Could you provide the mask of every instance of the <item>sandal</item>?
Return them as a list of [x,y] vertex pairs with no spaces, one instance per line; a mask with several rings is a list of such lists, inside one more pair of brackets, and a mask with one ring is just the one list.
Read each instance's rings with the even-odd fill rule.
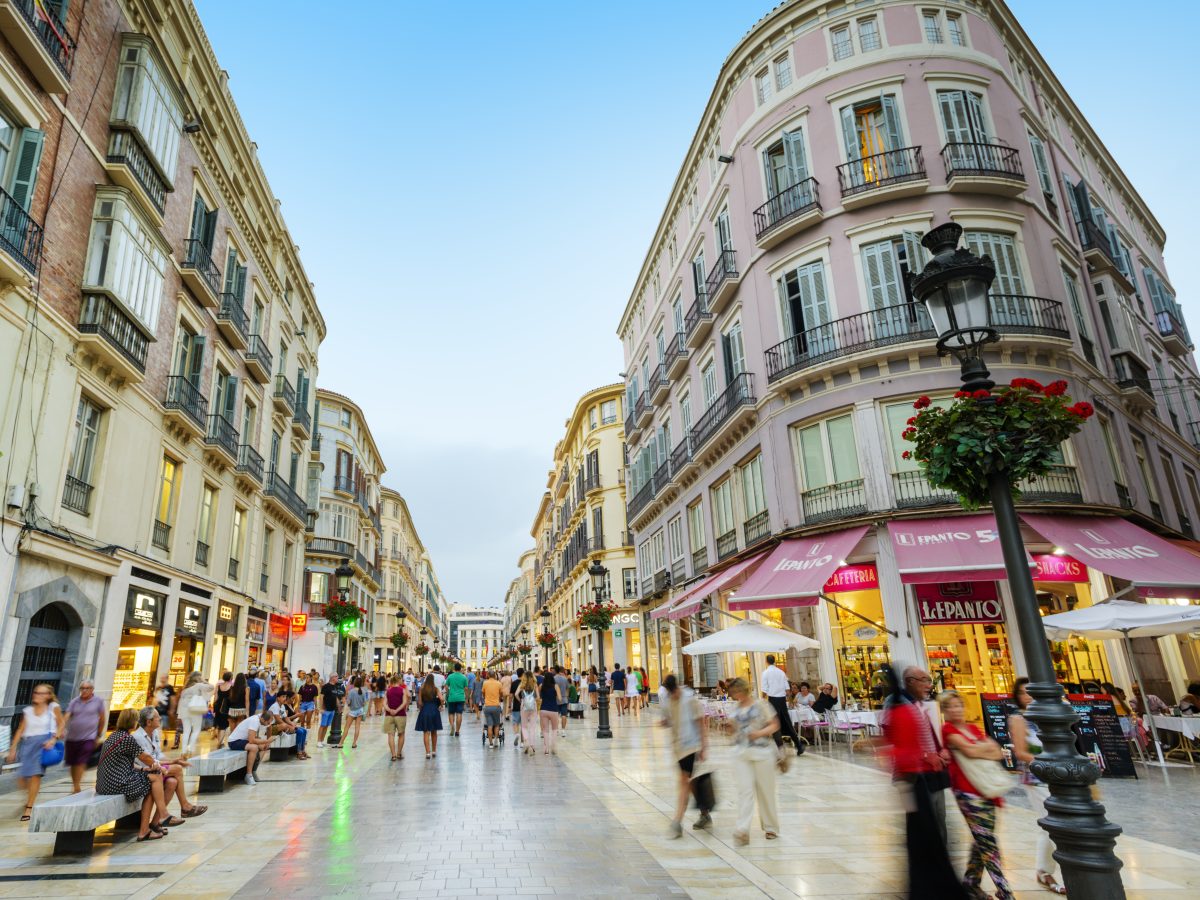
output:
[[142,842],[162,839],[166,835],[151,830],[144,836],[138,836],[136,839],[137,842]]
[[765,831],[765,838],[768,840],[774,840],[778,838],[778,833],[770,831]]
[[31,806],[25,806],[25,814],[20,817],[20,821],[25,822],[30,821],[31,818],[30,813],[33,807]]
[[184,819],[179,817],[171,816],[167,819],[163,820],[158,823],[160,828],[178,827],[185,823]]
[[207,806],[194,804],[190,809],[181,811],[181,815],[185,818],[196,817],[204,814],[208,810]]
[[1052,893],[1060,895],[1066,895],[1067,891],[1065,887],[1058,884],[1053,875],[1039,870],[1036,875],[1037,881],[1041,886]]

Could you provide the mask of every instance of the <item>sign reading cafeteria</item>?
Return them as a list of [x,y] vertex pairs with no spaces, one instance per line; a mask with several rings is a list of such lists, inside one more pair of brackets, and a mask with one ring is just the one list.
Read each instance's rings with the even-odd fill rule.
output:
[[995,624],[1003,622],[1003,609],[994,582],[950,582],[941,584],[921,584],[916,586],[917,608],[920,622],[924,625],[959,624]]
[[828,593],[871,590],[877,590],[879,586],[876,566],[872,564],[856,564],[842,566],[834,572],[824,586],[823,590]]

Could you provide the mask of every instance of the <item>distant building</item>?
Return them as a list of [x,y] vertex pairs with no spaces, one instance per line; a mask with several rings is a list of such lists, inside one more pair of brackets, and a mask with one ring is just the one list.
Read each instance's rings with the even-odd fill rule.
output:
[[495,608],[474,608],[455,604],[450,607],[449,620],[449,651],[451,655],[461,660],[465,668],[481,669],[504,645],[504,616],[502,610]]

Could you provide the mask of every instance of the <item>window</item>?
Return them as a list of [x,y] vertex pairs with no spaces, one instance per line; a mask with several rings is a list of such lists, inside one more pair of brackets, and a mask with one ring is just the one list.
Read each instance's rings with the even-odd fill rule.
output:
[[939,44],[943,42],[942,30],[938,11],[926,10],[922,12],[922,20],[924,35],[926,42]]
[[760,513],[766,510],[765,496],[763,487],[761,466],[762,458],[760,454],[740,468],[742,491],[744,506],[744,519],[748,521]]
[[597,426],[598,422],[597,415],[597,409],[595,406],[591,406],[588,411],[589,430],[594,430]]
[[29,210],[36,184],[39,164],[44,142],[44,133],[36,129],[20,127],[8,113],[0,107],[0,181],[16,204],[25,210]]
[[270,561],[274,532],[270,527],[264,527],[261,551],[260,564],[260,578],[259,591],[264,593],[268,591],[269,587],[269,581]]
[[[989,143],[989,136],[984,123],[983,98],[981,94],[972,91],[954,90],[938,90],[937,95],[938,105],[947,142],[955,144]],[[960,167],[969,168],[970,160],[958,160]]]
[[652,573],[661,571],[665,569],[664,543],[664,534],[662,529],[658,529],[651,537],[649,542],[650,546],[651,570]]
[[733,504],[732,479],[727,479],[719,485],[711,489],[714,531],[717,537],[718,542],[735,529]]
[[834,60],[841,60],[852,56],[854,52],[849,25],[832,28],[830,33],[832,46]]
[[961,16],[954,13],[946,13],[946,19],[947,31],[951,44],[958,46],[967,46],[966,36]]
[[92,475],[98,442],[102,409],[85,396],[81,396],[77,406],[73,438],[63,498],[63,505],[85,515],[90,514],[90,497],[92,490]]
[[706,549],[704,522],[701,503],[699,501],[687,508],[689,546],[693,554]]
[[717,395],[717,385],[716,378],[715,361],[710,359],[703,368],[701,373],[701,377],[704,401],[704,407],[706,411],[712,406],[716,399]]
[[1028,136],[1040,187],[1046,200],[1048,209],[1056,219],[1057,211],[1054,196],[1054,182],[1051,173],[1044,143],[1037,136],[1030,132]]
[[987,231],[966,231],[963,236],[964,242],[970,250],[978,255],[988,255],[994,262],[996,269],[996,276],[991,293],[993,297],[997,295],[1022,295],[1026,294],[1017,255],[1015,238],[1009,234]]
[[[902,439],[901,434],[907,427],[907,420],[916,413],[910,400],[900,403],[889,404],[884,407],[884,420],[890,452],[893,473],[918,471],[919,465],[914,457],[904,458],[903,453],[912,449],[912,444]],[[932,406],[942,408],[949,406],[950,399],[941,398],[932,400]]]
[[791,60],[789,54],[786,53],[774,59],[775,83],[776,90],[781,92],[792,83],[793,77]]
[[1113,426],[1108,418],[1104,416],[1098,416],[1102,436],[1114,483],[1124,486],[1125,480],[1113,430]]
[[351,412],[347,409],[342,409],[340,412],[340,421],[341,427],[348,429],[351,427]]
[[229,427],[233,427],[236,420],[237,378],[228,374],[218,367],[216,383],[216,387],[212,401],[212,413],[222,417]]
[[851,414],[846,414],[795,430],[798,456],[804,489],[811,490],[828,485],[858,480],[861,476]]
[[691,429],[692,425],[692,416],[690,402],[690,394],[686,392],[681,395],[679,400],[680,410],[680,419],[685,437]]
[[235,507],[230,547],[229,577],[236,581],[238,577],[238,568],[240,561],[243,557],[244,543],[246,528],[246,510],[240,507]]
[[683,537],[683,524],[681,516],[676,516],[668,522],[667,528],[668,538],[668,549],[672,562],[683,558],[685,553]]
[[156,230],[145,224],[120,188],[97,187],[83,291],[98,290],[110,295],[150,335],[155,335],[163,288],[168,256],[154,236]]
[[652,563],[650,549],[650,541],[646,540],[639,545],[637,555],[641,577],[645,579],[649,578],[652,573],[651,567]]
[[225,272],[224,293],[231,296],[239,308],[243,308],[247,268],[239,264],[240,257],[236,248],[230,247],[228,251]]
[[206,483],[203,488],[199,522],[197,532],[196,564],[207,567],[209,550],[212,543],[212,532],[213,522],[216,510],[216,490],[210,485]]
[[617,404],[616,400],[609,400],[603,402],[600,407],[601,423],[606,425],[617,422]]
[[[831,321],[830,307],[825,285],[823,262],[815,262],[799,266],[794,270],[785,274],[777,283],[781,307],[781,317],[785,334],[792,336],[799,335]],[[801,347],[797,347],[797,352],[821,352],[812,350],[806,340]],[[816,334],[812,339],[832,341],[833,336]]]
[[859,44],[862,53],[880,49],[881,41],[877,19],[873,16],[857,20],[857,25]]
[[1080,337],[1086,359],[1094,365],[1095,363],[1090,328],[1081,306],[1078,283],[1072,273],[1064,267],[1062,271],[1066,293]]
[[155,515],[154,544],[162,549],[169,549],[169,531],[174,519],[176,501],[178,473],[178,464],[168,456],[164,456],[161,467],[159,496]]
[[755,75],[755,88],[756,100],[759,105],[766,103],[771,94],[771,82],[768,69],[765,68]]
[[[807,184],[810,174],[808,168],[802,128],[784,134],[780,139],[763,151],[763,158],[768,198],[780,197],[780,208],[769,211],[773,219],[783,219],[815,201],[811,185]],[[800,191],[790,190],[804,184],[804,189]]]
[[880,98],[843,107],[840,111],[845,151],[849,162],[863,160],[862,166],[850,169],[851,187],[909,174],[904,154],[881,157],[877,155],[904,148],[904,143],[897,105],[893,95],[885,95]]
[[1161,518],[1161,511],[1159,507],[1159,497],[1155,480],[1152,472],[1144,443],[1140,436],[1133,434],[1131,438],[1134,451],[1134,455],[1142,481],[1143,486],[1146,491],[1150,504],[1152,512],[1157,518]]
[[1174,510],[1180,521],[1181,530],[1190,532],[1190,525],[1182,501],[1174,471],[1174,465],[1172,457],[1164,451],[1160,451],[1160,462],[1162,466],[1165,480],[1168,490],[1168,494]]
[[[218,216],[216,208],[210,209],[198,192],[194,197],[192,219],[189,231],[189,240],[196,243],[187,249],[185,264],[207,263],[211,258]],[[200,252],[194,256],[197,247]]]
[[134,132],[169,184],[175,175],[183,124],[183,115],[167,74],[159,66],[148,37],[134,34],[125,34],[123,40],[115,94],[110,122]]
[[728,331],[721,335],[721,344],[727,385],[731,385],[739,375],[745,372],[744,344],[741,324],[739,320],[733,324]]
[[635,568],[623,568],[622,572],[623,578],[623,595],[624,599],[635,599],[637,596],[637,572]]

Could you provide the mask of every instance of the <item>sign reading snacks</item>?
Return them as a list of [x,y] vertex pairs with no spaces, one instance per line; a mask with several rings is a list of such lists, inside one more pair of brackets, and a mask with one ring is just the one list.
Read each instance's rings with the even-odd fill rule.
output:
[[959,624],[997,624],[1003,622],[1003,610],[994,582],[950,582],[942,584],[916,584],[917,609],[920,623],[924,625]]
[[1087,567],[1075,558],[1067,555],[1045,554],[1036,554],[1032,556],[1035,566],[1033,574],[1033,581],[1069,583],[1087,583],[1089,579]]

